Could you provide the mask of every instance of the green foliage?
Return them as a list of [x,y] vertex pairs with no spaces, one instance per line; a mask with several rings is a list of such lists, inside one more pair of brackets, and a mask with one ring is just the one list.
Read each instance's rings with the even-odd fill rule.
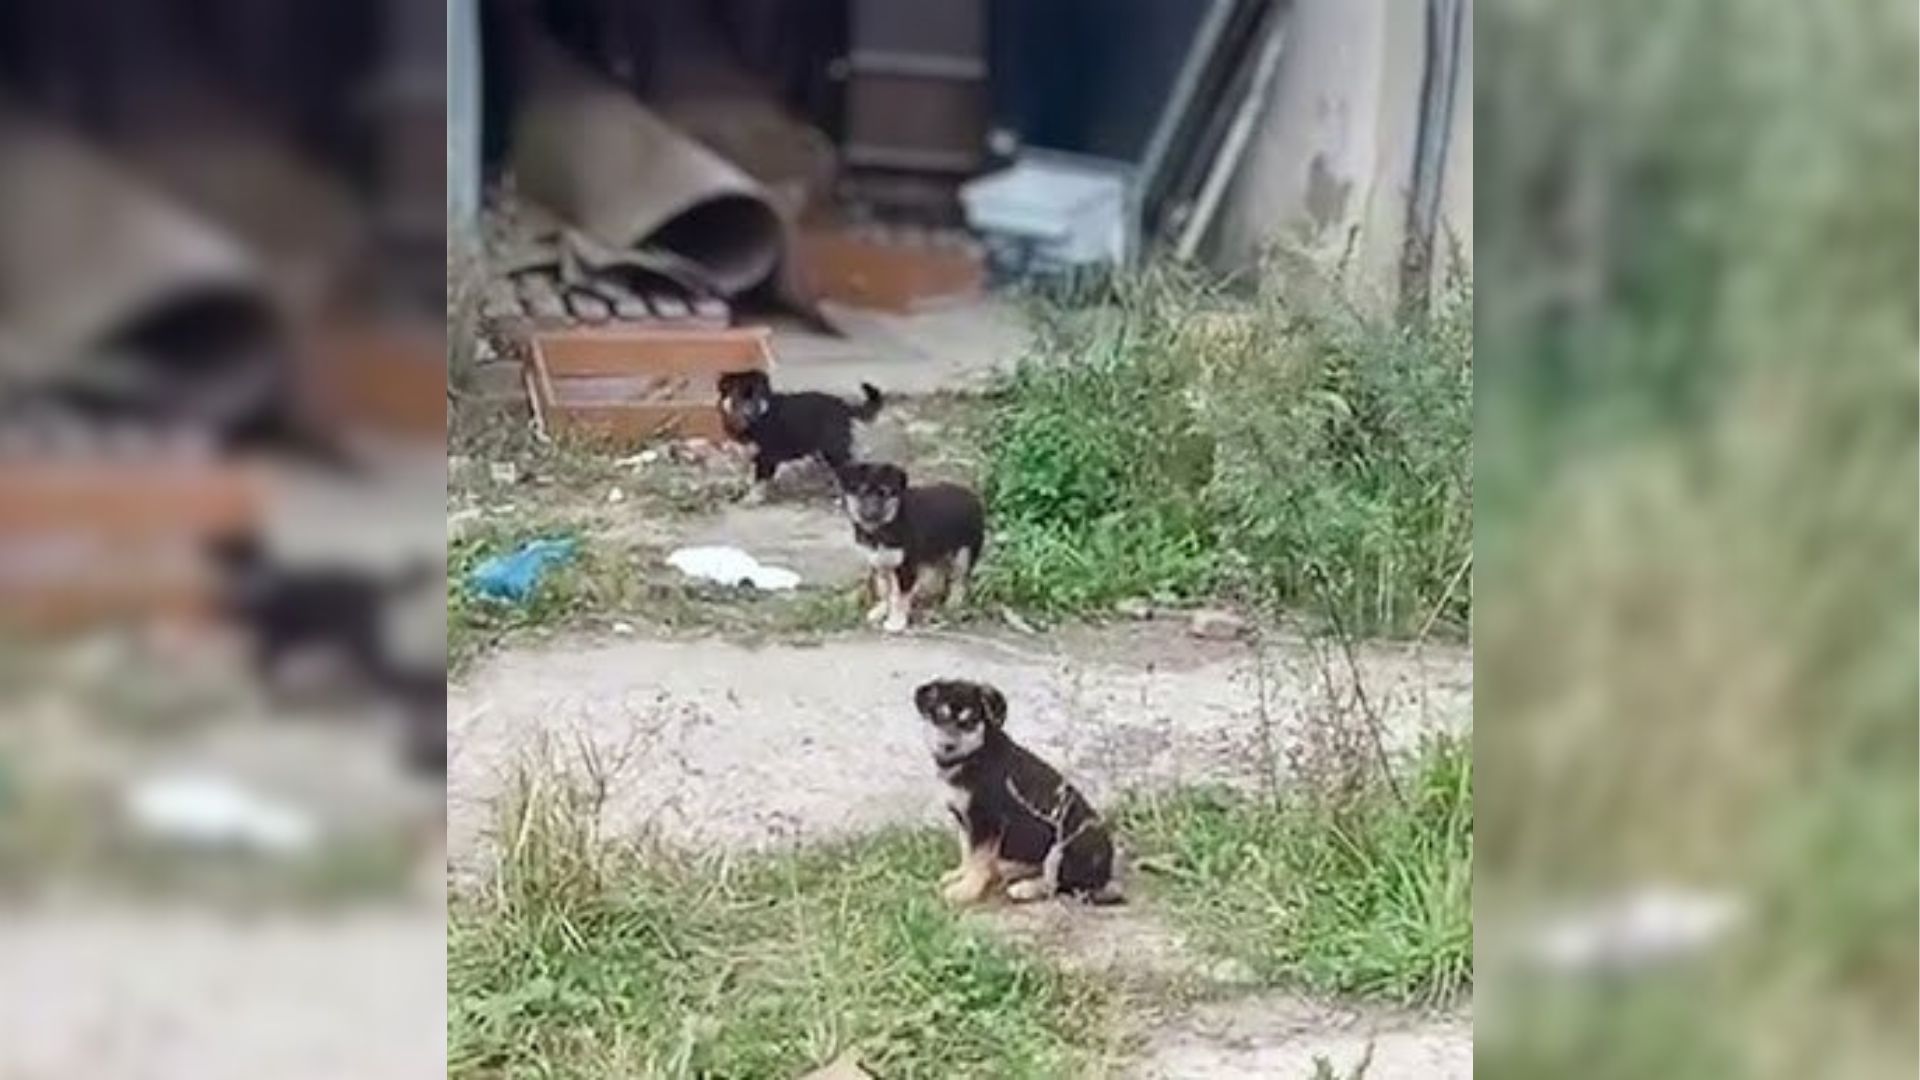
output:
[[491,890],[453,903],[449,930],[450,1076],[614,1076],[744,1078],[794,1076],[851,1051],[876,1075],[901,1078],[1042,1077],[1085,1075],[1118,1038],[1112,996],[1089,981],[1058,973],[953,914],[939,899],[933,884],[950,860],[951,838],[939,833],[893,831],[843,844],[732,861],[605,846],[590,825],[591,811],[565,790],[542,781],[528,783],[503,819],[515,823],[514,838]]
[[1472,980],[1472,747],[1464,740],[1443,738],[1423,747],[1399,793],[1380,780],[1331,800],[1297,792],[1261,798],[1212,789],[1185,792],[1126,808],[1120,828],[1140,847],[1140,861],[1164,876],[1157,896],[1207,949],[1244,964],[1264,982],[1414,1005],[1449,1004],[1466,995]]
[[1097,611],[1129,596],[1175,601],[1221,598],[1318,610],[1357,630],[1414,633],[1436,617],[1463,626],[1470,602],[1460,578],[1471,534],[1471,290],[1449,291],[1425,322],[1403,325],[1332,305],[1290,301],[1271,280],[1251,295],[1230,295],[1189,276],[1162,270],[1116,286],[1109,303],[1090,308],[1042,308],[1037,350],[1006,380],[991,424],[984,485],[994,516],[994,552],[983,565],[983,589],[988,598],[1057,615]]

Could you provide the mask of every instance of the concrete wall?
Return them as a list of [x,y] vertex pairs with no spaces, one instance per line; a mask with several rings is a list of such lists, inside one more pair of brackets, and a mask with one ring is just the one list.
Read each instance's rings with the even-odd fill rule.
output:
[[[1216,265],[1247,266],[1271,243],[1306,254],[1328,269],[1343,264],[1356,290],[1390,302],[1395,292],[1419,123],[1426,34],[1424,0],[1296,0],[1287,21],[1284,52],[1256,134],[1225,197],[1207,249]],[[1444,263],[1449,229],[1467,245],[1471,237],[1471,67],[1462,69],[1442,188],[1442,229],[1438,257]],[[1471,64],[1470,40],[1461,61]]]

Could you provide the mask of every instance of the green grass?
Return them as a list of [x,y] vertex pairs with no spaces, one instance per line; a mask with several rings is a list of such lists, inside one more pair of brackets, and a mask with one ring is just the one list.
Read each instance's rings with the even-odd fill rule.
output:
[[943,833],[892,831],[840,845],[734,860],[692,858],[653,848],[610,846],[596,836],[579,792],[528,784],[504,814],[509,842],[496,879],[482,894],[455,897],[449,915],[450,1076],[792,1077],[850,1051],[874,1074],[892,1078],[1004,1078],[1086,1076],[1119,1047],[1118,1001],[1093,980],[1063,974],[958,918],[939,901],[932,884],[951,861],[952,839]]
[[1443,296],[1427,323],[1402,325],[1333,304],[1295,300],[1272,272],[1250,293],[1229,293],[1163,269],[1117,285],[1105,304],[1092,308],[1042,307],[1036,349],[997,390],[984,475],[995,535],[981,574],[985,599],[1054,615],[1093,614],[1136,596],[1170,602],[1221,599],[1322,612],[1357,632],[1414,633],[1436,621],[1464,627],[1470,603],[1461,579],[1471,539],[1471,289],[1464,285]]
[[[1067,969],[995,933],[992,921],[959,916],[938,899],[935,882],[952,861],[952,838],[943,830],[891,829],[857,839],[760,855],[699,857],[656,844],[603,838],[597,824],[608,781],[561,782],[551,765],[522,768],[500,804],[497,863],[484,886],[455,890],[449,906],[450,1075],[461,1076],[775,1077],[796,1075],[848,1053],[886,1078],[1040,1078],[1111,1075],[1146,1016],[1138,987]],[[1114,816],[1122,840],[1137,857],[1131,903],[1168,922],[1203,952],[1236,961],[1267,986],[1408,1005],[1450,1006],[1471,989],[1471,761],[1464,739],[1434,740],[1412,759],[1397,792],[1382,785],[1359,786],[1340,796],[1264,798],[1201,789],[1125,801]]]
[[1477,768],[1487,779],[1477,891],[1523,929],[1528,919],[1647,882],[1676,882],[1733,896],[1755,912],[1749,928],[1634,978],[1582,979],[1490,970],[1475,1072],[1486,1078],[1915,1076],[1920,904],[1915,781],[1917,678],[1915,380],[1915,7],[1878,1],[1835,9],[1776,0],[1692,4],[1478,4],[1476,93],[1478,201],[1504,209],[1478,220],[1479,265],[1496,276],[1480,309],[1476,653]]
[[1398,793],[1377,781],[1335,800],[1292,794],[1258,797],[1200,789],[1137,802],[1120,813],[1121,831],[1137,846],[1141,864],[1155,872],[1154,900],[1206,951],[1245,965],[1261,982],[1408,1005],[1444,1005],[1467,993],[1472,979],[1472,772],[1470,744],[1451,738],[1431,740],[1415,759]]

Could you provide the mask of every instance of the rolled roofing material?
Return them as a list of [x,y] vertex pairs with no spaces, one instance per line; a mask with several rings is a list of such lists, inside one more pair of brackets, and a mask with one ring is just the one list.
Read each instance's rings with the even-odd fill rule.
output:
[[522,96],[514,122],[513,165],[521,190],[589,237],[611,248],[654,248],[695,267],[713,289],[731,297],[754,287],[771,276],[782,251],[782,223],[767,192],[741,170],[659,119],[624,90],[599,77],[547,39],[530,33],[523,41]]
[[109,349],[126,348],[143,327],[178,324],[200,309],[247,313],[248,322],[269,325],[271,306],[259,268],[235,242],[138,184],[84,146],[56,130],[0,106],[0,383],[32,384],[67,374]]

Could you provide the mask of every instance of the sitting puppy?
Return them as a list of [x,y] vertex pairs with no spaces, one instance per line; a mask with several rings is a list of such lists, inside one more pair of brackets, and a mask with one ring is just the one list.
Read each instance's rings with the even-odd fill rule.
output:
[[777,468],[785,462],[814,456],[836,472],[852,458],[852,421],[869,422],[878,414],[884,401],[878,388],[862,382],[865,401],[856,406],[836,396],[820,392],[777,393],[772,390],[767,373],[759,371],[723,373],[718,380],[719,410],[724,428],[733,439],[754,448],[754,483],[747,496],[749,502],[763,501]]
[[264,684],[276,686],[282,661],[302,649],[324,649],[340,654],[353,663],[362,677],[375,679],[385,668],[384,618],[391,600],[424,584],[438,571],[424,560],[392,575],[381,575],[363,569],[346,567],[291,568],[274,562],[256,537],[242,534],[221,539],[211,544],[211,554],[221,575],[222,609],[252,634],[255,666]]
[[876,603],[867,615],[869,623],[881,622],[889,633],[906,629],[913,604],[929,570],[940,570],[946,584],[946,602],[956,605],[964,602],[967,583],[984,547],[986,510],[978,496],[960,485],[941,483],[910,487],[904,470],[892,464],[855,463],[839,470],[843,508],[853,525],[855,538],[868,555]]
[[917,687],[914,697],[937,768],[948,787],[948,806],[959,828],[961,864],[942,879],[943,895],[950,903],[978,903],[1001,882],[1010,901],[1026,902],[1064,893],[1095,903],[1117,903],[1123,900],[1114,877],[1114,850],[1110,834],[1086,799],[1052,767],[1013,741],[1003,731],[1007,705],[1001,693],[989,685],[956,680],[935,680]]

